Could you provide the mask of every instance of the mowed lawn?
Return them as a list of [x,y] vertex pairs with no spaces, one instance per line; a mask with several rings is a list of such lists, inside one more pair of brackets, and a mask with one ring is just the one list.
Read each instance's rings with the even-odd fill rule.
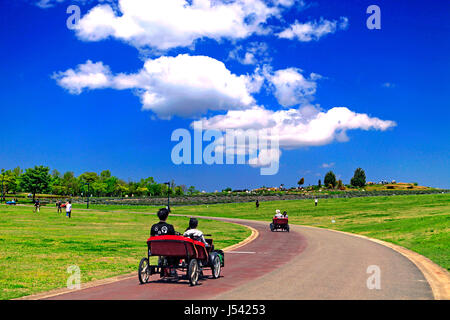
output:
[[[0,299],[10,299],[66,286],[68,277],[67,268],[73,264],[81,269],[81,281],[85,282],[137,271],[140,259],[146,255],[146,241],[149,235],[150,226],[158,221],[157,216],[124,212],[114,212],[74,209],[72,219],[67,219],[64,214],[57,214],[54,207],[43,207],[40,213],[32,213],[33,207],[0,205]],[[241,241],[250,235],[249,229],[238,225],[202,219],[198,227],[205,233],[213,234],[216,248],[223,248]],[[176,230],[182,232],[187,228],[189,218],[169,216],[168,222],[174,225]]]
[[427,257],[444,268],[450,271],[450,194],[436,194],[432,195],[415,195],[376,197],[320,199],[316,208],[313,200],[292,200],[265,202],[260,202],[260,206],[257,210],[254,203],[246,203],[177,207],[173,209],[174,213],[243,218],[267,221],[268,227],[276,209],[288,212],[290,224],[296,224],[327,228],[360,234],[397,244],[419,253]]

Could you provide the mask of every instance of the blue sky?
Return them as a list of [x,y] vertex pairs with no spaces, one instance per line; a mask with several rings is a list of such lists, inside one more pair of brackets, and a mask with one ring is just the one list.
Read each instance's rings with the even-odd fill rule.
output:
[[[450,188],[449,106],[450,96],[450,8],[447,1],[376,1],[265,1],[236,2],[230,11],[243,21],[230,26],[224,17],[208,27],[209,8],[198,7],[205,21],[192,21],[167,9],[164,21],[153,20],[136,31],[134,21],[120,25],[118,17],[127,17],[127,12],[119,12],[114,1],[102,2],[113,7],[110,29],[102,29],[97,15],[91,14],[98,5],[98,1],[1,1],[0,7],[3,17],[0,27],[2,46],[0,53],[1,90],[0,168],[26,168],[39,164],[65,171],[83,172],[110,169],[113,174],[125,180],[153,176],[158,181],[174,179],[177,184],[194,185],[201,190],[215,191],[226,187],[249,188],[263,186],[294,185],[303,176],[306,184],[316,184],[330,168],[347,184],[358,166],[365,169],[368,181],[391,180],[417,182],[422,185]],[[270,176],[260,175],[260,168],[247,165],[174,165],[171,159],[171,151],[176,143],[170,140],[172,132],[179,128],[189,129],[193,121],[201,120],[223,129],[224,119],[230,119],[233,110],[239,116],[231,122],[237,126],[259,126],[261,121],[272,122],[280,115],[293,117],[277,124],[289,137],[290,147],[282,141],[278,173]],[[357,124],[345,125],[343,139],[339,130],[333,130],[321,140],[314,135],[315,121],[321,117],[341,123],[346,116],[354,117]],[[381,8],[381,30],[368,30],[366,7],[375,3]],[[67,7],[76,3],[81,9],[80,30],[71,30],[66,27]],[[207,84],[207,90],[191,83],[174,83],[187,75],[193,79],[223,79],[227,86]],[[248,3],[263,4],[275,13],[271,15],[263,10],[252,16],[241,15],[242,11],[256,11]],[[263,118],[253,119],[248,110],[256,110]],[[312,111],[311,117],[297,118],[305,110]],[[154,71],[157,66],[170,69],[165,74]],[[253,90],[246,85],[263,81]],[[156,93],[155,101],[143,99]],[[145,73],[144,64],[151,66]],[[329,129],[321,126],[320,133]]]

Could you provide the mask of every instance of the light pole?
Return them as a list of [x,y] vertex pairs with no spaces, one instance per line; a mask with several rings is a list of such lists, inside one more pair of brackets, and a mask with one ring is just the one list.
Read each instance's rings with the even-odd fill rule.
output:
[[165,183],[168,187],[167,193],[168,195],[168,201],[167,208],[169,211],[170,213],[170,182],[165,182],[164,185]]

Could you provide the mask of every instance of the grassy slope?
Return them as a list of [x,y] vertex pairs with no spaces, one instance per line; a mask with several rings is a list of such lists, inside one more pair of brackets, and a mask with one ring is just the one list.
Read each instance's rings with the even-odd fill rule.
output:
[[[0,210],[0,299],[9,299],[65,286],[68,278],[67,267],[71,265],[78,265],[81,270],[82,282],[109,277],[135,271],[141,258],[146,255],[146,242],[151,224],[157,221],[156,216],[124,213],[74,210],[73,219],[67,219],[61,214],[57,215],[53,207],[43,208],[40,214],[33,214],[31,207],[8,207],[1,205]],[[250,235],[250,230],[241,226],[209,220],[200,221],[200,228],[206,233],[213,234],[216,248],[222,248],[241,241]],[[170,217],[168,222],[174,224],[176,231],[183,231],[187,226],[189,218]]]

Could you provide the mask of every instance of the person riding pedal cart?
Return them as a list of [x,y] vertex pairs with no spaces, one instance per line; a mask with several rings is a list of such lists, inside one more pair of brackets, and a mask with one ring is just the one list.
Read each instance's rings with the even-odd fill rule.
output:
[[183,236],[188,237],[197,241],[199,241],[205,244],[205,247],[207,247],[209,251],[212,251],[213,249],[207,241],[205,240],[203,232],[197,229],[198,224],[198,220],[195,218],[190,218],[189,225],[189,226],[184,233]]
[[[171,235],[175,235],[180,234],[175,231],[173,225],[166,223],[169,214],[169,210],[166,208],[161,208],[157,213],[157,215],[160,220],[158,223],[152,225],[150,233],[150,236],[158,236]],[[174,277],[177,277],[177,273],[175,269],[171,269],[173,270],[167,270],[167,273]],[[176,259],[170,258],[162,258],[166,260],[168,264],[174,264],[176,263]]]

